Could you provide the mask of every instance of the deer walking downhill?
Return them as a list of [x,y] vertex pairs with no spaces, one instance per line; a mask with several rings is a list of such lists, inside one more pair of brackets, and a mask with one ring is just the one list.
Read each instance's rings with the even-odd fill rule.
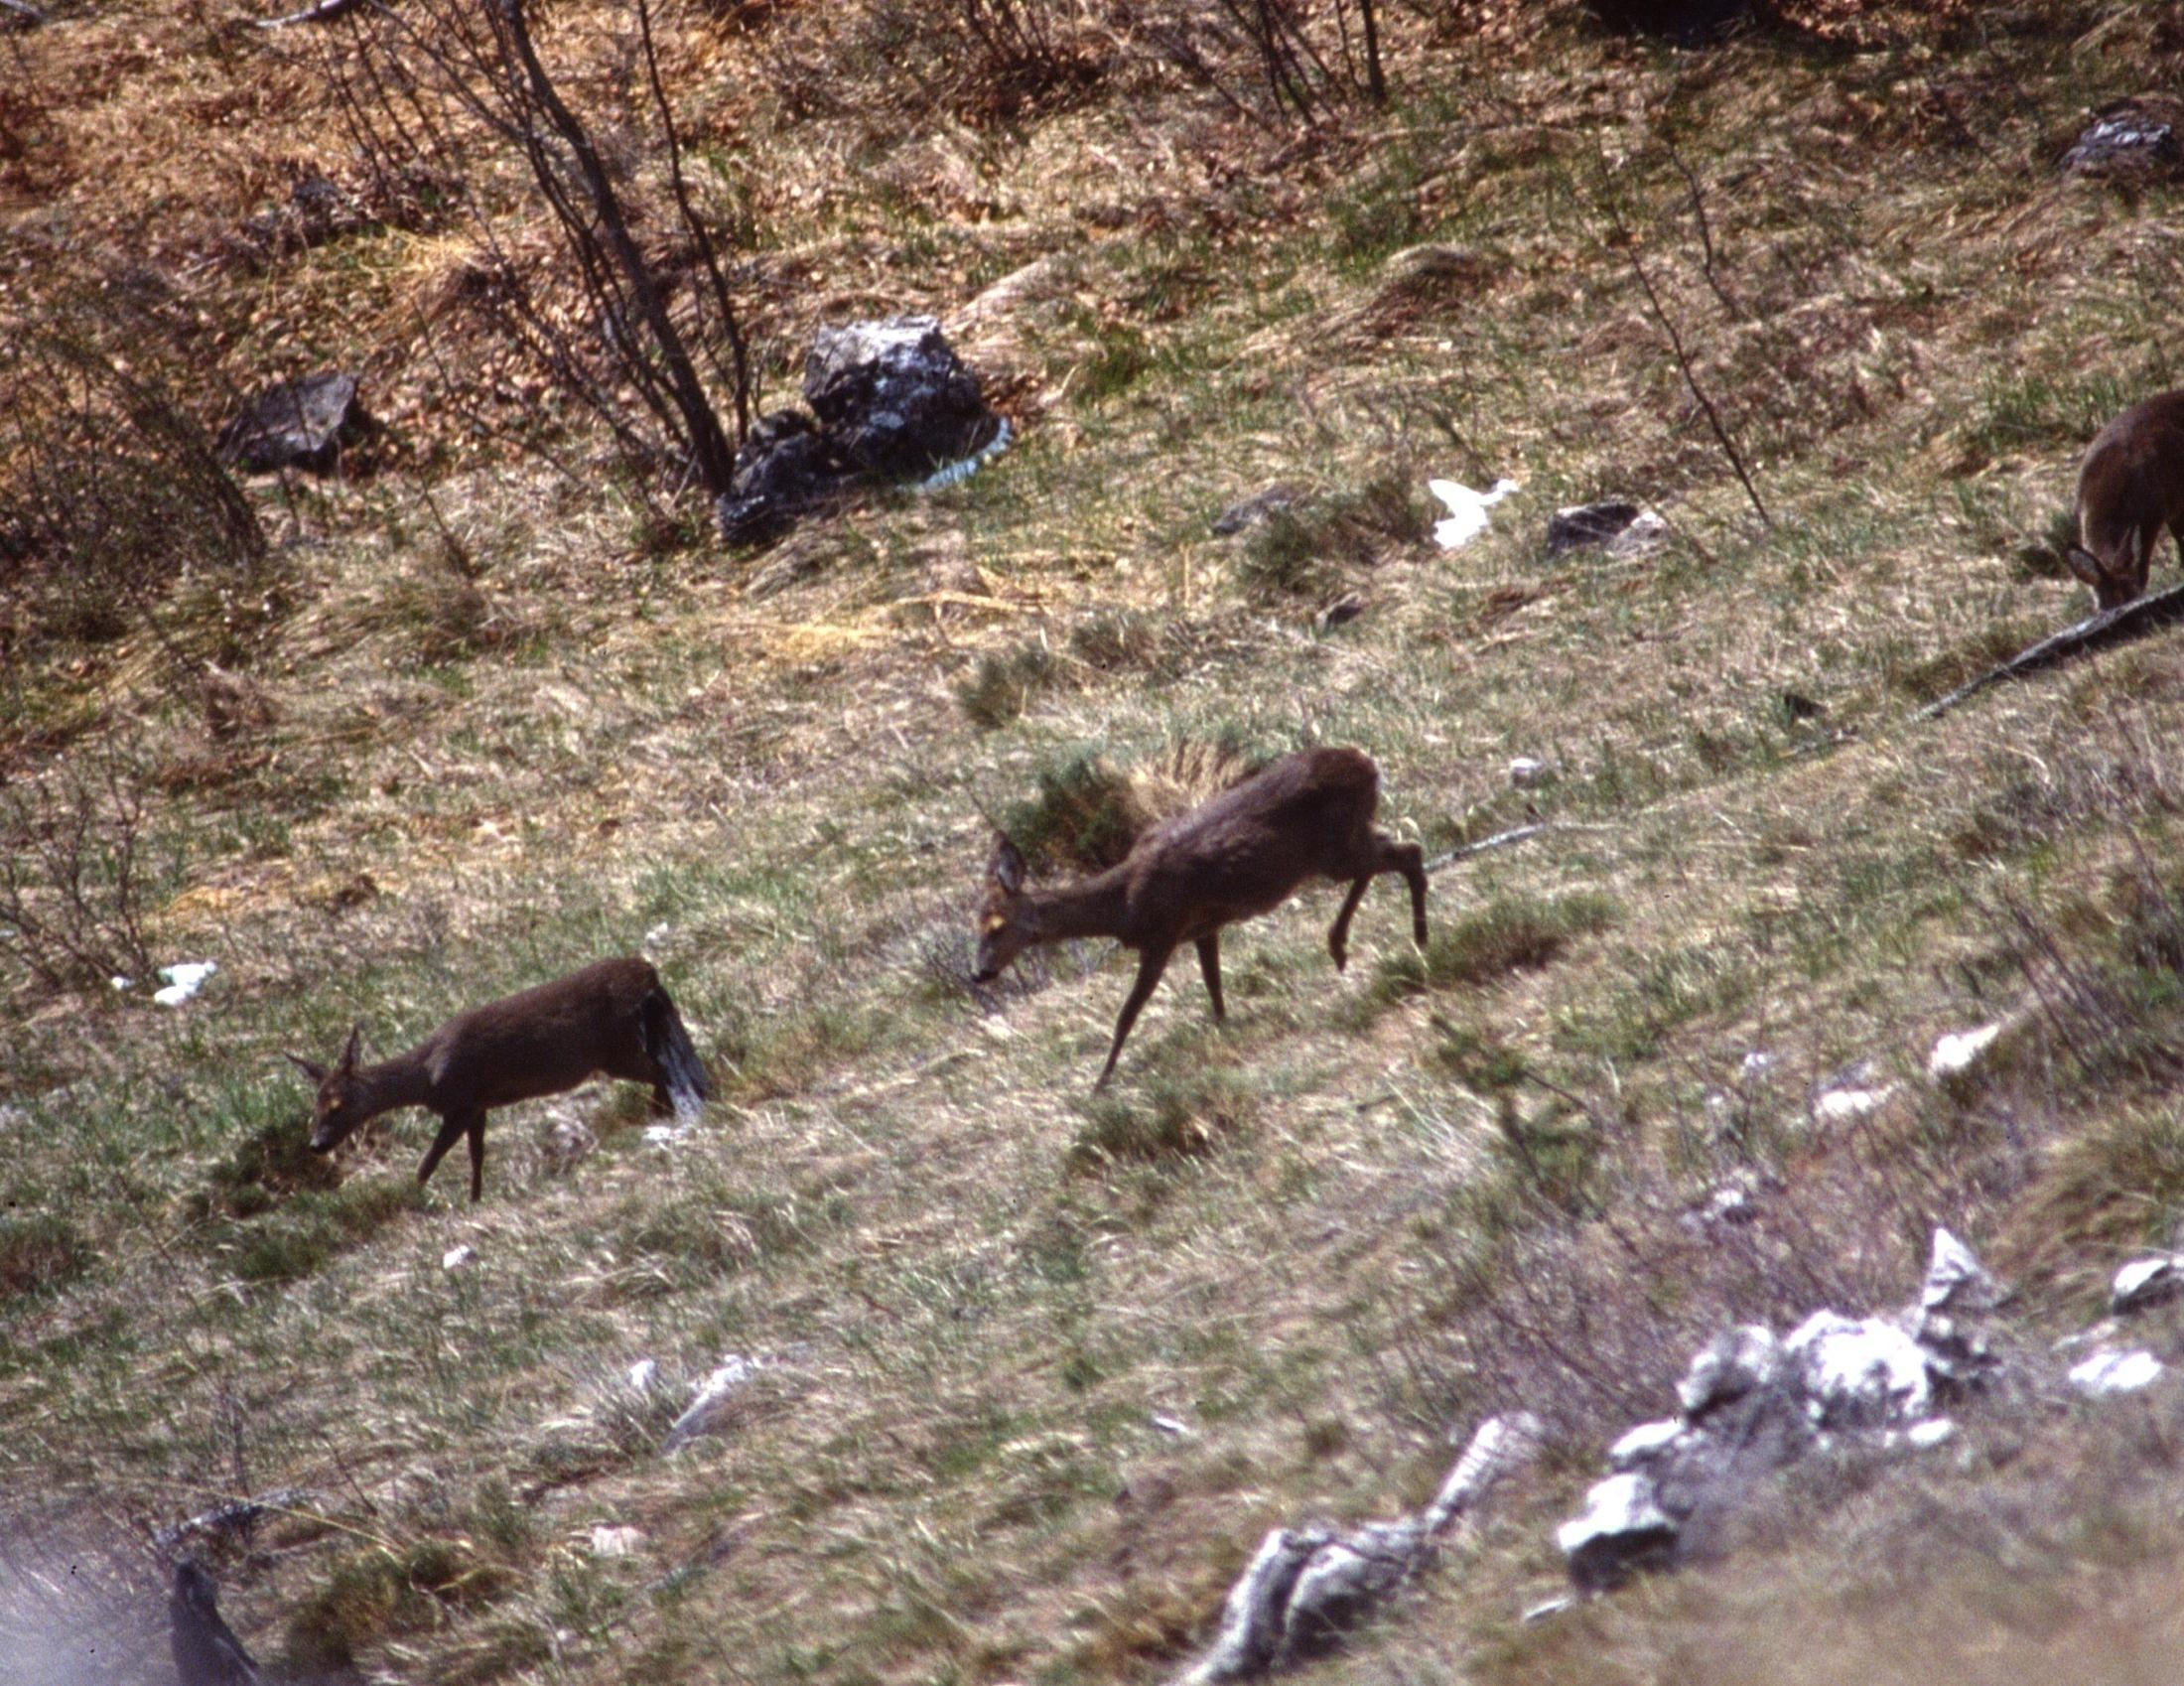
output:
[[1157,825],[1115,867],[1069,886],[1027,890],[1024,857],[1006,837],[998,839],[988,867],[989,891],[980,917],[976,978],[990,983],[1027,946],[1075,937],[1108,936],[1137,951],[1141,960],[1095,1090],[1107,1084],[1131,1029],[1178,945],[1194,944],[1216,1022],[1224,1019],[1218,933],[1226,925],[1273,911],[1312,877],[1349,882],[1349,889],[1327,938],[1338,971],[1346,965],[1350,921],[1374,876],[1399,873],[1410,886],[1414,939],[1423,946],[1428,938],[1424,853],[1375,827],[1380,773],[1370,757],[1352,748],[1305,750],[1280,759],[1201,806]]
[[649,961],[628,957],[600,961],[571,974],[458,1014],[408,1052],[376,1064],[359,1065],[360,1028],[356,1027],[332,1069],[296,1054],[288,1057],[318,1085],[310,1148],[327,1154],[367,1121],[393,1109],[418,1105],[440,1116],[441,1129],[418,1169],[422,1185],[458,1140],[469,1137],[472,1201],[481,1198],[484,1119],[492,1108],[566,1091],[599,1073],[651,1086],[653,1112],[689,1115],[711,1097],[710,1083],[673,1003]]

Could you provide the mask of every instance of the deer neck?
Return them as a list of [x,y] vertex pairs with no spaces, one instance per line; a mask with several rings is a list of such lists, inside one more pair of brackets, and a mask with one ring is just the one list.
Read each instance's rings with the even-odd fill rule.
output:
[[1026,895],[1034,941],[1045,942],[1089,936],[1123,937],[1127,906],[1127,882],[1123,868],[1117,867],[1074,884],[1031,892]]
[[365,1119],[400,1107],[428,1105],[433,1085],[428,1064],[427,1044],[406,1053],[358,1070],[354,1078]]

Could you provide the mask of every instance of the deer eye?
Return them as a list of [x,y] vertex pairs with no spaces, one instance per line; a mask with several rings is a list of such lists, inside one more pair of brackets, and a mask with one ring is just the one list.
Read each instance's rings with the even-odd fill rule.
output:
[[984,922],[984,930],[989,935],[997,934],[1006,928],[1008,921],[1004,915],[996,913],[988,916]]

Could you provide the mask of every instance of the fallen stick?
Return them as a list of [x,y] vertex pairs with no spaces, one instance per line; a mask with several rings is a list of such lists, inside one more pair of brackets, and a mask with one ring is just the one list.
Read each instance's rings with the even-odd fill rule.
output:
[[1426,863],[1423,870],[1430,874],[1457,861],[1518,843],[1552,830],[1576,829],[1599,829],[1591,827],[1577,827],[1555,821],[1540,821],[1496,834],[1484,839],[1449,850]]
[[299,11],[275,18],[253,20],[254,27],[267,30],[283,28],[298,24],[330,21],[341,16],[358,4],[360,0],[321,0],[316,4]]
[[2126,642],[2184,619],[2184,585],[2100,613],[2066,628],[1921,709],[1914,718],[1928,719],[1940,716],[1994,683],[2036,672],[2087,652]]

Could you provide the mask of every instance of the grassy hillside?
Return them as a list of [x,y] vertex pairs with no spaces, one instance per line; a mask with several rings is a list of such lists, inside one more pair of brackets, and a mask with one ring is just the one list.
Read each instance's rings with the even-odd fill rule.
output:
[[[818,322],[934,310],[1020,425],[1017,444],[959,489],[880,496],[759,552],[724,552],[692,506],[664,520],[468,309],[476,232],[430,208],[371,202],[329,91],[319,38],[254,32],[195,0],[62,4],[0,45],[0,317],[79,329],[216,428],[238,389],[310,365],[359,366],[387,432],[364,474],[250,487],[266,550],[140,586],[23,587],[8,600],[0,821],[30,887],[80,815],[94,907],[127,838],[148,958],[220,964],[188,1007],[0,965],[0,1679],[166,1679],[153,1530],[241,1492],[291,1495],[214,1565],[237,1631],[290,1668],[409,1682],[1144,1681],[1177,1669],[1267,1526],[1390,1514],[1428,1494],[1479,1415],[1522,1404],[1549,1418],[1554,1453],[1502,1509],[1317,1679],[1898,1679],[1909,1638],[1959,1648],[1921,1677],[2143,1679],[2176,1650],[2174,1401],[2097,1421],[2054,1402],[1974,1418],[1956,1463],[1804,1478],[1737,1559],[1525,1629],[1516,1614],[1562,1586],[1551,1538],[1616,1428],[1661,1411],[1693,1346],[1726,1319],[1896,1304],[1945,1220],[2015,1284],[2028,1340],[2083,1325],[2125,1249],[2171,1238],[2184,1189],[2173,1046],[2184,1014],[2184,656],[2160,638],[1921,721],[1919,705],[2090,606],[2052,548],[2085,441],[2123,402],[2173,383],[2176,187],[2062,180],[2054,161],[2092,106],[2177,82],[2184,18],[2173,5],[1828,6],[1704,49],[1616,36],[1562,4],[1423,7],[1387,17],[1392,100],[1274,114],[1235,56],[1194,86],[1123,15],[1088,17],[1044,77],[1013,80],[961,43],[950,7],[711,5],[661,19],[664,66],[779,399]],[[1130,973],[1103,944],[1057,949],[981,992],[967,961],[992,813],[1033,831],[1089,755],[1129,768],[1183,742],[1363,745],[1385,770],[1384,820],[1433,854],[1540,816],[1558,830],[1437,873],[1421,956],[1392,879],[1368,895],[1343,976],[1325,960],[1326,890],[1231,935],[1225,1028],[1180,966],[1139,1024],[1111,1095],[1088,1093]],[[417,1192],[424,1118],[400,1113],[330,1165],[301,1153],[310,1099],[282,1054],[401,1050],[454,1010],[612,952],[657,961],[724,1092],[691,1136],[649,1142],[638,1090],[602,1087],[494,1115],[482,1204],[449,1172]],[[607,126],[631,98],[619,14],[570,0],[540,40]],[[1609,494],[1653,503],[1672,531],[1650,556],[1544,555],[1555,505]],[[323,241],[234,248],[306,164],[355,195],[360,220]],[[733,1353],[761,1362],[725,1431],[667,1459],[656,1446],[695,1381]],[[1935,1036],[2011,1016],[2014,1055],[1969,1094],[1924,1081]],[[1521,483],[1472,546],[1435,549],[1426,478]],[[1868,1120],[1816,1126],[1813,1085],[1863,1058],[1898,1089]],[[481,146],[463,161],[541,267],[552,253],[510,162]],[[1276,480],[1308,494],[1275,524],[1215,539],[1213,515]],[[1759,1215],[1724,1231],[1686,1218],[1733,1183]],[[657,159],[631,147],[631,193],[659,202]],[[1551,762],[1551,782],[1512,789],[1512,757]]]

